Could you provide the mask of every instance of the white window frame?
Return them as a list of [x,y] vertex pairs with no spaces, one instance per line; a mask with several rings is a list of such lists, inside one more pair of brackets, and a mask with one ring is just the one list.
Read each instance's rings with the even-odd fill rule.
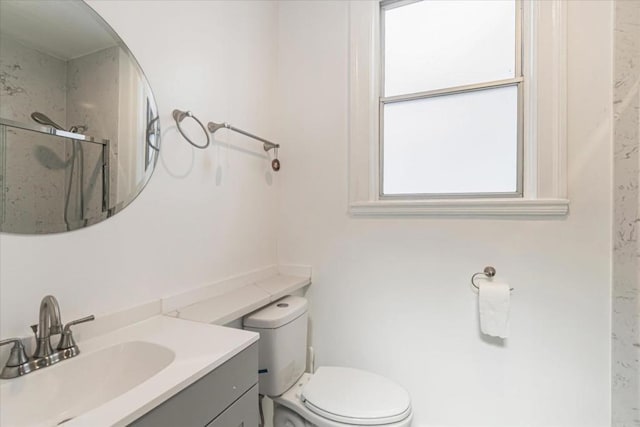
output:
[[524,78],[522,103],[524,118],[522,152],[522,197],[475,198],[435,198],[381,197],[380,180],[379,117],[381,65],[380,38],[380,2],[376,1],[350,1],[349,128],[349,213],[355,216],[536,216],[563,216],[568,214],[569,204],[567,197],[567,132],[566,128],[567,108],[567,69],[566,58],[567,4],[562,0],[522,0],[522,70]]

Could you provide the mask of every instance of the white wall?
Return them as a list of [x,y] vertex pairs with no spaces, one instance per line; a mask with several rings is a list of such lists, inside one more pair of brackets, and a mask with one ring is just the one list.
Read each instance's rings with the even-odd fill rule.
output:
[[[605,426],[609,424],[611,195],[612,13],[609,2],[569,2],[569,176],[570,216],[559,220],[408,218],[350,218],[347,213],[347,114],[348,2],[281,2],[279,8],[279,114],[285,125],[278,129],[282,155],[279,262],[313,264],[314,282],[309,291],[313,338],[318,364],[362,367],[389,376],[406,386],[412,395],[416,426]],[[481,337],[478,331],[476,300],[467,283],[472,274],[487,265],[496,266],[499,276],[513,285],[511,336],[504,347]]]
[[178,136],[170,114],[174,108],[191,109],[204,121],[228,121],[258,134],[273,135],[272,115],[273,90],[276,68],[276,6],[274,2],[90,1],[91,5],[108,21],[126,42],[142,66],[156,95],[160,110],[164,144],[157,170],[146,189],[128,208],[111,219],[83,230],[55,235],[31,236],[0,234],[0,336],[30,335],[29,325],[36,322],[40,298],[49,293],[58,296],[65,321],[91,313],[99,314],[118,310],[209,283],[218,279],[276,263],[276,189],[278,178],[270,172],[270,166],[260,145],[243,137],[220,131],[216,139],[232,144],[228,146],[217,144],[205,151],[195,150]]

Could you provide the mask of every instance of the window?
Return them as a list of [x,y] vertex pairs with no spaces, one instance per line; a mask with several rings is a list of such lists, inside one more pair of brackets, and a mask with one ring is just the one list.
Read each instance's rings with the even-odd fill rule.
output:
[[562,0],[531,1],[527,0],[493,1],[386,0],[379,2],[350,1],[349,185],[349,210],[352,215],[542,215],[563,216],[569,211],[566,190],[566,3]]
[[389,0],[381,3],[380,22],[382,70],[380,105],[380,197],[510,197],[522,195],[522,113],[521,102],[522,92],[520,19],[519,2],[515,0],[421,1]]

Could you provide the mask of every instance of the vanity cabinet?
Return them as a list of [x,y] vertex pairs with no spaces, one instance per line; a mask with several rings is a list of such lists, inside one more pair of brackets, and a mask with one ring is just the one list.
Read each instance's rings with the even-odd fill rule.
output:
[[178,393],[130,424],[135,427],[255,427],[258,423],[258,350],[257,343],[255,343],[185,389]]

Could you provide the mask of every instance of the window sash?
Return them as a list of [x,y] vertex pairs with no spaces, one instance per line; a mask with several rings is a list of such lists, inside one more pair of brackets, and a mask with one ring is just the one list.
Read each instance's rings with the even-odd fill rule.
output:
[[[378,115],[379,130],[378,175],[378,196],[380,200],[407,199],[431,199],[474,198],[522,198],[524,185],[523,181],[524,171],[524,91],[523,65],[522,8],[522,0],[515,0],[516,13],[515,38],[515,77],[503,80],[477,83],[466,85],[385,97],[385,54],[385,11],[424,0],[380,0],[379,43],[380,64],[379,71],[379,83],[380,91]],[[517,85],[518,96],[517,107],[517,148],[516,191],[507,193],[484,192],[470,193],[432,193],[384,194],[384,105],[390,103],[408,101],[484,90]]]

